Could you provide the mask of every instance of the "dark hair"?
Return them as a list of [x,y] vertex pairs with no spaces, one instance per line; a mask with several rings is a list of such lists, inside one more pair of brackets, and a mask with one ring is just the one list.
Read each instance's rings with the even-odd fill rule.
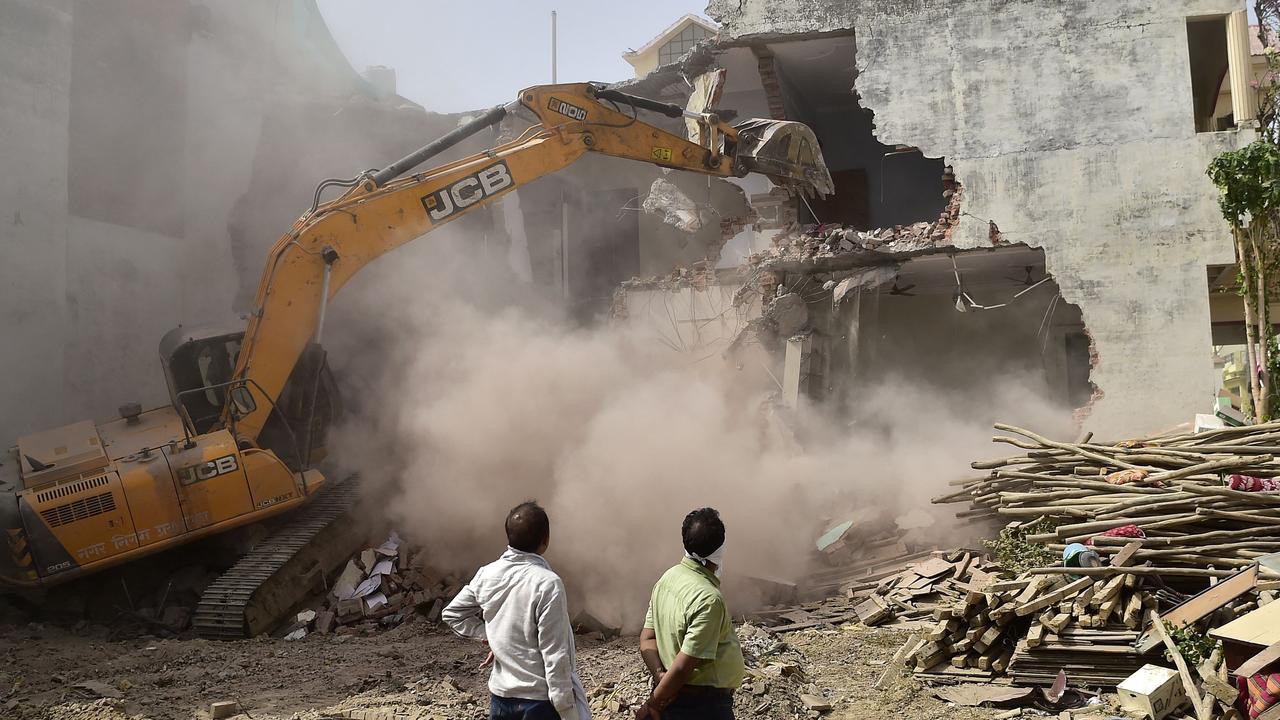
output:
[[514,549],[526,552],[537,552],[543,543],[549,539],[549,519],[544,509],[533,499],[515,506],[506,517],[505,527],[508,543]]
[[682,525],[682,538],[684,547],[687,552],[704,558],[714,552],[725,543],[725,528],[718,511],[710,507],[697,509],[689,513],[685,518]]

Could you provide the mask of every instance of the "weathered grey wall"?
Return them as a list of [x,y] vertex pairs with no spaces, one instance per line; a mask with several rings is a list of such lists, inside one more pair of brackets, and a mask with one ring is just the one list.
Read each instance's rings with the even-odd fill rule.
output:
[[65,307],[68,228],[66,169],[71,30],[70,1],[16,0],[0,4],[0,133],[0,156],[4,170],[0,175],[0,339],[0,446],[9,447],[18,428],[46,426],[62,419],[63,340],[67,330]]
[[[3,0],[0,9],[0,281],[0,449],[23,434],[82,419],[109,420],[121,404],[135,400],[150,408],[167,401],[157,350],[161,335],[177,325],[232,321],[238,280],[228,229],[239,197],[253,186],[264,201],[246,229],[251,282],[255,284],[268,248],[308,204],[318,179],[376,166],[406,153],[453,123],[360,96],[361,82],[334,45],[309,0],[281,4],[242,0],[186,6],[180,27],[186,41],[179,58],[164,69],[179,75],[186,99],[173,111],[182,141],[181,153],[145,158],[124,150],[92,158],[101,175],[127,183],[129,173],[177,167],[179,228],[167,233],[79,216],[69,197],[72,162],[76,6],[98,0]],[[290,146],[265,147],[260,141],[265,117],[309,104],[313,114],[297,117]],[[261,168],[288,163],[299,172],[264,188],[252,183]],[[151,19],[142,3],[118,4],[124,22],[141,24],[144,39]],[[319,125],[333,129],[323,143],[306,141]],[[90,28],[110,40],[112,28]],[[92,125],[92,114],[80,110],[81,121]],[[128,68],[120,68],[121,82],[129,82]],[[132,48],[144,59],[152,48]],[[405,111],[415,117],[392,124]],[[139,125],[152,119],[139,112]]]
[[918,146],[928,156],[944,156],[965,188],[965,216],[956,235],[956,245],[970,247],[989,243],[988,220],[995,222],[1007,240],[1042,248],[1066,301],[1079,305],[1099,357],[1091,378],[1105,396],[1095,403],[1086,427],[1102,433],[1131,434],[1185,422],[1211,405],[1214,389],[1205,265],[1232,262],[1232,247],[1204,170],[1213,155],[1253,140],[1249,131],[1196,135],[1193,124],[1185,18],[1243,9],[1242,0],[1036,0],[712,0],[708,11],[733,37],[790,35],[851,28],[856,32],[862,103],[875,112],[880,141]]

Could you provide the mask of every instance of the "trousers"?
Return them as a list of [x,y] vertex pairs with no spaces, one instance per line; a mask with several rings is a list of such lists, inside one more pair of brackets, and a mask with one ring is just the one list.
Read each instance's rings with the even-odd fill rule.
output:
[[491,694],[490,720],[560,720],[559,714],[552,703],[546,700],[533,700],[514,698],[505,698]]
[[676,698],[662,713],[662,720],[734,720],[733,697],[732,692],[681,692]]

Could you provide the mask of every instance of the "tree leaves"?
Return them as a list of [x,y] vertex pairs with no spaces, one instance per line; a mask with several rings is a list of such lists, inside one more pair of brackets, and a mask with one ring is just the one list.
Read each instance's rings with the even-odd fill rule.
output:
[[1239,150],[1224,153],[1213,160],[1207,170],[1208,176],[1220,190],[1219,205],[1224,216],[1236,229],[1242,229],[1255,220],[1266,218],[1280,209],[1280,147],[1264,140],[1258,140]]

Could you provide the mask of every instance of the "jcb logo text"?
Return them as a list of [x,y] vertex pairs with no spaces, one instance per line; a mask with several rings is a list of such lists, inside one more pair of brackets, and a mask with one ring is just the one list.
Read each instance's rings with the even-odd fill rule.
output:
[[504,161],[500,161],[483,169],[429,195],[422,197],[421,201],[429,217],[433,222],[438,223],[486,198],[493,196],[513,186],[514,182],[507,165]]
[[236,455],[228,455],[197,465],[178,469],[177,473],[183,486],[206,480],[235,471],[238,467]]

